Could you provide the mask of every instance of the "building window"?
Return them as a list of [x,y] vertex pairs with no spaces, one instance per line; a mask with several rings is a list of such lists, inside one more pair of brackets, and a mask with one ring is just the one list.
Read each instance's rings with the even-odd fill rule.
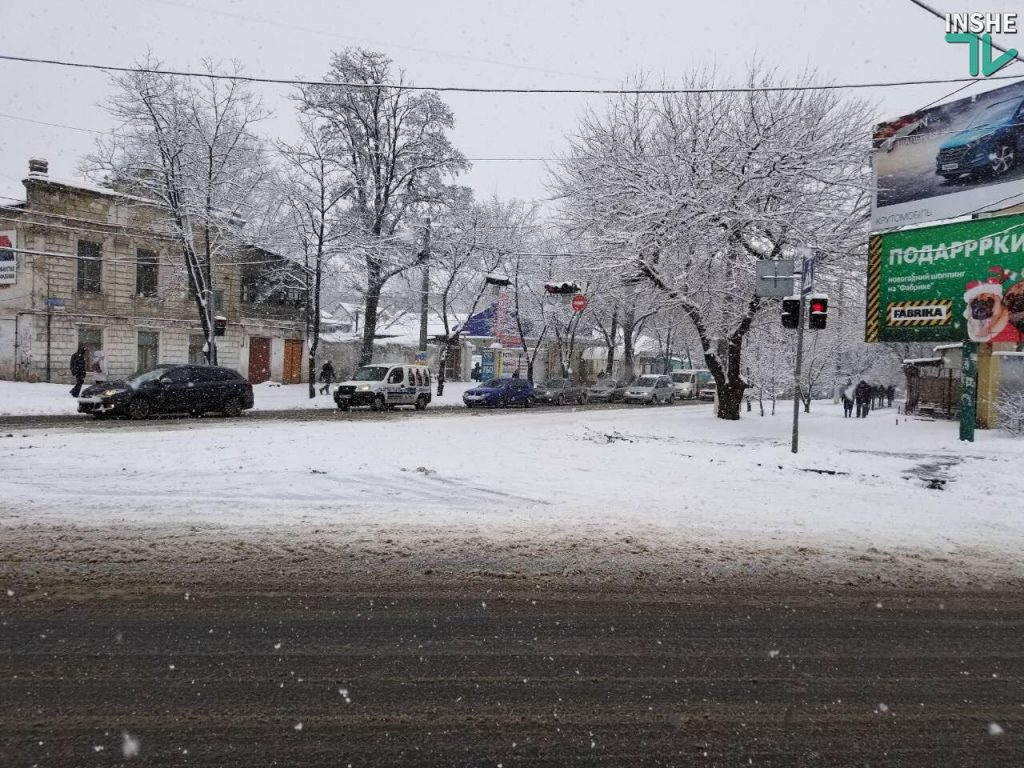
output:
[[77,276],[77,290],[83,292],[101,292],[101,272],[102,265],[100,244],[86,241],[78,241]]
[[214,289],[213,294],[213,310],[217,313],[222,313],[224,310],[224,289]]
[[137,370],[140,372],[149,370],[153,368],[157,365],[158,355],[158,333],[149,331],[139,331],[137,343]]
[[194,365],[202,365],[207,361],[203,350],[206,344],[206,338],[201,334],[190,334],[189,338],[188,359],[189,364]]
[[80,327],[78,330],[78,341],[79,347],[85,347],[86,351],[86,359],[87,365],[91,363],[93,353],[102,350],[102,329],[98,328],[90,328]]
[[158,256],[156,252],[143,249],[137,249],[137,264],[136,291],[137,295],[145,297],[156,297],[158,293]]

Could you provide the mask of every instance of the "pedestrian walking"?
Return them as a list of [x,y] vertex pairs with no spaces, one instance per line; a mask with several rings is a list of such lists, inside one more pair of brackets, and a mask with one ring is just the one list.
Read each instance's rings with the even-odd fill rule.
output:
[[69,367],[75,382],[74,386],[70,391],[71,396],[77,398],[79,395],[84,384],[87,370],[86,361],[87,348],[81,344],[77,351],[71,355]]
[[320,394],[326,395],[330,393],[330,386],[335,378],[335,371],[331,361],[327,360],[322,366],[320,372],[320,380],[323,385],[320,389]]
[[92,354],[92,361],[90,368],[93,374],[93,379],[96,384],[107,382],[107,369],[105,361],[105,356],[103,350],[95,350]]
[[857,385],[855,389],[854,396],[856,407],[857,418],[866,418],[870,409],[872,387],[864,381],[862,379]]
[[482,373],[482,368],[481,363],[477,362],[474,366],[471,372],[471,380],[477,382],[481,381]]
[[856,388],[851,379],[849,379],[841,392],[841,398],[843,403],[844,413],[844,418],[850,418],[853,412],[855,393]]

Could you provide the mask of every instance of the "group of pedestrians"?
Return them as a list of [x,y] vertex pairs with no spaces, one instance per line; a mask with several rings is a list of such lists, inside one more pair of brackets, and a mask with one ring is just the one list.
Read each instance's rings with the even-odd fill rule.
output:
[[856,385],[849,378],[841,394],[844,408],[844,417],[849,418],[853,415],[854,407],[856,407],[856,418],[865,418],[871,410],[884,407],[891,407],[895,398],[896,390],[894,385],[888,385],[870,384],[861,379]]

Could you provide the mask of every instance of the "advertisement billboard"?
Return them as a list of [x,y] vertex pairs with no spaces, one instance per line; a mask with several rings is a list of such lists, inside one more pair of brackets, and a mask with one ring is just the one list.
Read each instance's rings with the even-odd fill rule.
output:
[[870,240],[868,268],[866,341],[925,342],[1020,342],[1024,337],[1024,215],[994,217],[873,235]]
[[873,136],[873,162],[875,193],[872,209],[872,231],[951,218],[1006,207],[1024,200],[1024,81],[1005,87],[910,114],[876,126]]
[[16,231],[11,230],[9,231],[0,231],[0,285],[10,285],[16,283],[17,275],[17,253],[16,255],[17,242]]

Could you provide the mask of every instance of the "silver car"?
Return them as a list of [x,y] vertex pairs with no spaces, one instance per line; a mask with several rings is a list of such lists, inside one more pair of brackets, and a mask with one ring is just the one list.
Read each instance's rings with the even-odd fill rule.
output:
[[535,398],[538,403],[551,403],[559,405],[565,405],[570,402],[576,404],[587,402],[587,393],[583,386],[567,379],[554,379],[535,385]]
[[594,402],[614,402],[621,401],[628,386],[625,382],[619,382],[609,378],[605,378],[598,381],[589,387],[586,392],[588,400]]
[[628,386],[624,394],[624,402],[629,403],[653,404],[662,403],[673,403],[675,399],[675,391],[672,387],[671,377],[667,375],[645,374]]

